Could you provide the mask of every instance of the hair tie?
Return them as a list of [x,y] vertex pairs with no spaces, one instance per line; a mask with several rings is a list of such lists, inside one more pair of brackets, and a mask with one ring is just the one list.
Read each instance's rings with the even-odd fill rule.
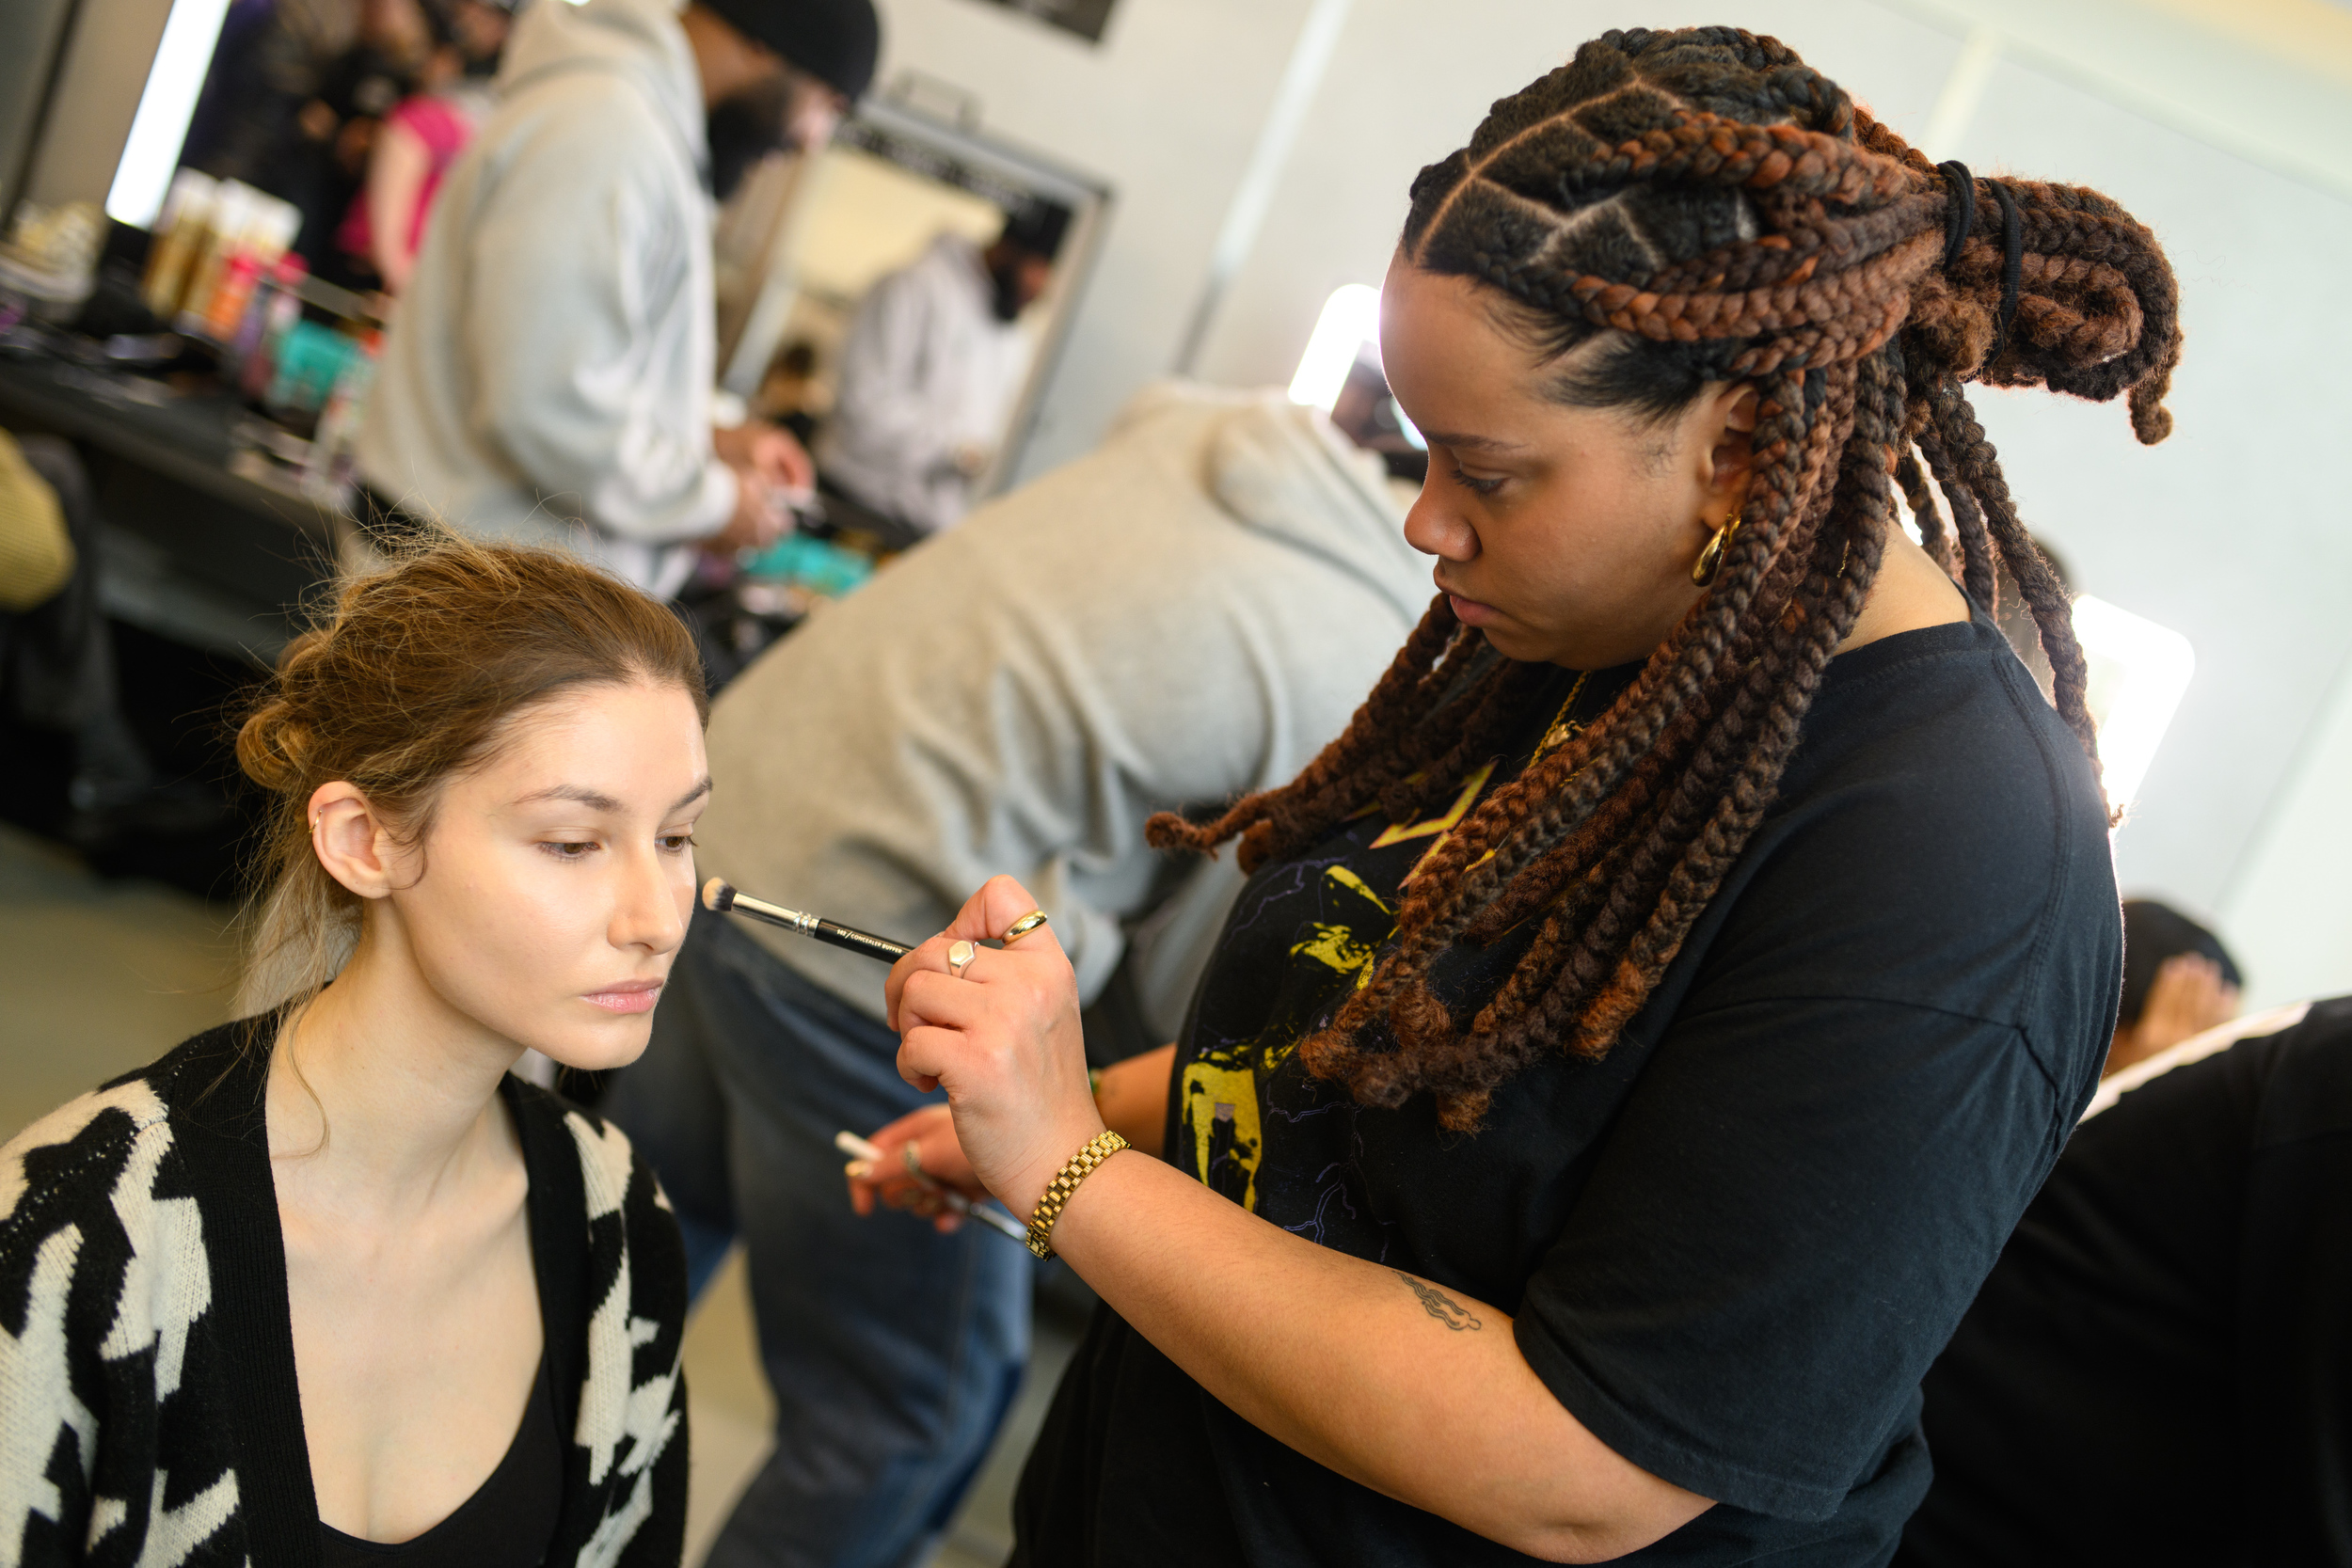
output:
[[1947,182],[1950,196],[1946,214],[1947,242],[1942,266],[1947,272],[1954,265],[1972,229],[1975,210],[1975,181],[1966,165],[1953,159],[1937,165],[1937,171]]
[[[2019,307],[2022,266],[2022,224],[2017,201],[2005,181],[1985,181],[2002,213],[2003,256],[2000,300],[1996,314],[1994,341],[1985,361],[1988,365],[2000,357],[2006,348],[2010,330]],[[1965,164],[1953,159],[1935,166],[1950,192],[1946,214],[1947,244],[1942,266],[1947,271],[1955,264],[1972,230],[1975,214],[1975,180]]]
[[1986,182],[2002,210],[2004,260],[2001,279],[2001,298],[1996,322],[1996,334],[1987,365],[2000,358],[2007,346],[2010,330],[2019,307],[2023,247],[2021,216],[2015,198],[2004,181]]

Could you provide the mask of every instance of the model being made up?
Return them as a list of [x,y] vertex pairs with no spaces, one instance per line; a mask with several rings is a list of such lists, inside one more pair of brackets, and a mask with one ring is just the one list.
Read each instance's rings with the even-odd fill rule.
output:
[[345,590],[326,625],[294,641],[238,738],[239,762],[276,802],[244,1016],[36,1123],[0,1150],[0,1293],[13,1316],[0,1340],[0,1534],[12,1563],[300,1563],[523,1568],[544,1563],[676,1564],[685,1528],[687,1437],[679,1354],[686,1307],[682,1243],[650,1174],[616,1131],[508,1073],[526,1048],[585,1070],[636,1058],[695,895],[690,832],[705,800],[702,667],[680,623],[658,603],[572,557],[446,539]]

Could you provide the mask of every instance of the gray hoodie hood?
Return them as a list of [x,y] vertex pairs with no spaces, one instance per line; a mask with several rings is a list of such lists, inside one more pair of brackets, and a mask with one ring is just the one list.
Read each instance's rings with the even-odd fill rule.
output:
[[541,0],[523,10],[507,43],[497,82],[501,97],[512,97],[517,89],[554,74],[580,71],[602,72],[625,78],[651,102],[663,122],[675,132],[698,171],[707,168],[706,117],[700,76],[686,35],[678,21],[679,7],[669,0],[588,0],[577,5],[562,0]]
[[[1327,559],[1391,599],[1409,621],[1417,621],[1434,592],[1426,559],[1406,543],[1403,534],[1405,509],[1380,458],[1347,440],[1319,410],[1293,404],[1278,389],[1255,393],[1226,420],[1209,448],[1209,483],[1218,501],[1239,521]],[[1419,593],[1398,599],[1399,584],[1420,578]]]

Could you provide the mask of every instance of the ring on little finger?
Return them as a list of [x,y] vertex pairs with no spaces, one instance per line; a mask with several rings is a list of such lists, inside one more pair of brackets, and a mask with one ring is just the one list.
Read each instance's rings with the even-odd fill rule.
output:
[[969,941],[960,940],[951,944],[946,955],[950,975],[961,978],[976,958],[978,950],[975,944]]

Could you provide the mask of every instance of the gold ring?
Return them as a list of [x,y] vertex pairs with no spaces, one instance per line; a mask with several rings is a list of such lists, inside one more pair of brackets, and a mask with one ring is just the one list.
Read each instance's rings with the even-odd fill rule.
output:
[[911,1141],[902,1147],[901,1160],[904,1167],[909,1174],[920,1180],[925,1176],[920,1158],[918,1146]]
[[1033,910],[1016,920],[1009,927],[1000,940],[1003,945],[1009,946],[1025,935],[1048,924],[1048,915],[1041,910]]
[[949,972],[952,976],[961,978],[977,956],[978,950],[973,942],[960,940],[952,943],[946,953]]

